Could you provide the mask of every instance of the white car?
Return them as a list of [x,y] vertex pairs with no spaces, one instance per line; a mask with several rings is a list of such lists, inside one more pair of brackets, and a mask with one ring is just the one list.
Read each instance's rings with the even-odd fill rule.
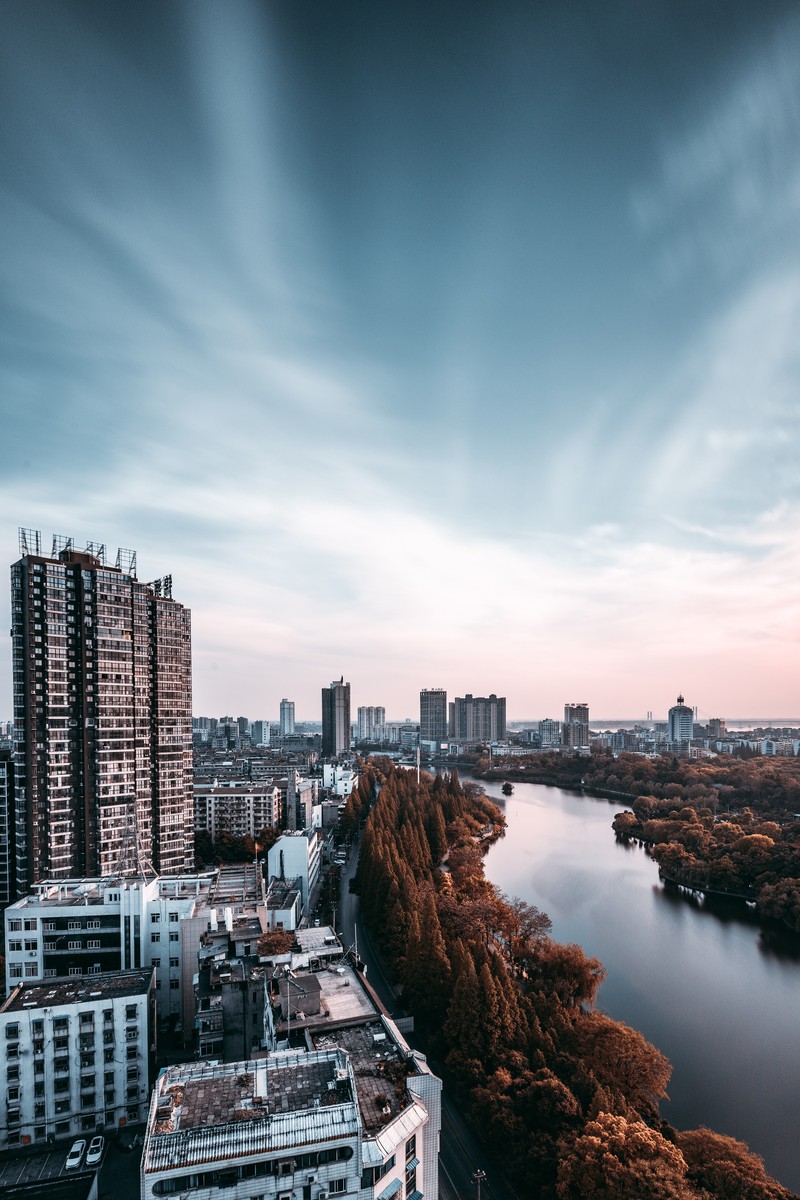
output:
[[67,1156],[65,1164],[65,1170],[71,1170],[80,1167],[86,1148],[86,1140],[80,1139],[74,1142]]
[[86,1166],[94,1166],[98,1164],[103,1156],[104,1146],[104,1137],[99,1135],[91,1139],[86,1159]]

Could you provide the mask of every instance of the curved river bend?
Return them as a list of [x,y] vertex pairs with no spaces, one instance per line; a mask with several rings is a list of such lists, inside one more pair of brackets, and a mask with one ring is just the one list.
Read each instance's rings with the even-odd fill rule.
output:
[[607,973],[597,1004],[611,1016],[639,1030],[671,1060],[673,1072],[661,1113],[677,1128],[707,1127],[743,1140],[765,1159],[767,1169],[786,1186],[800,1192],[800,938],[763,935],[749,910],[726,902],[705,904],[661,886],[656,865],[640,847],[616,842],[610,823],[621,805],[542,785],[516,783],[513,797],[503,798],[499,784],[482,781],[488,794],[505,809],[507,834],[488,851],[485,875],[505,893],[521,897],[549,914],[557,941],[579,943],[587,954],[601,958]]

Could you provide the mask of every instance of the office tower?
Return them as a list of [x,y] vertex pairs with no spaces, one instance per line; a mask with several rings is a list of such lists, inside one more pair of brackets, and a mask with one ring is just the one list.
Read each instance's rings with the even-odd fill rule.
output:
[[91,542],[85,551],[75,549],[71,538],[54,537],[51,556],[42,555],[39,531],[20,530],[21,559],[12,566],[12,642],[15,727],[15,821],[17,892],[21,895],[38,880],[154,871],[161,875],[181,873],[193,868],[190,611],[173,600],[171,576],[146,584],[136,580],[136,553],[119,549],[114,567],[105,562],[105,547]]
[[322,756],[333,756],[350,751],[350,683],[344,683],[343,677],[338,681],[333,681],[329,687],[322,689]]
[[468,693],[464,698],[455,698],[450,708],[450,736],[456,740],[468,742],[488,742],[503,739],[506,733],[506,699],[492,694],[488,697],[475,697]]
[[447,694],[445,689],[425,689],[420,691],[420,741],[430,741],[441,742],[447,739],[448,731],[448,713]]
[[577,748],[589,746],[589,708],[587,703],[564,704],[564,721],[562,729],[564,747],[576,749]]
[[280,733],[281,737],[292,736],[295,732],[295,703],[286,699],[282,699],[280,703]]
[[676,704],[669,709],[668,716],[668,727],[667,738],[671,747],[677,749],[688,749],[693,736],[694,713],[692,708],[684,704],[684,696],[678,695]]
[[370,743],[381,742],[385,739],[385,708],[381,706],[358,707],[357,714],[357,738],[359,742],[366,742]]

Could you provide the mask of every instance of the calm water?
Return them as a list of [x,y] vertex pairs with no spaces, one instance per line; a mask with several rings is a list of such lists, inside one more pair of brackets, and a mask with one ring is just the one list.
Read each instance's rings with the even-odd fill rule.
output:
[[519,896],[550,914],[556,940],[579,943],[587,954],[599,957],[608,971],[597,1004],[611,1016],[637,1028],[671,1060],[673,1071],[662,1113],[676,1128],[708,1127],[747,1142],[786,1187],[800,1189],[800,938],[765,939],[748,910],[725,904],[713,908],[664,891],[658,880],[657,867],[641,848],[618,844],[609,826],[620,805],[540,785],[516,783],[513,797],[504,799],[498,785],[486,784],[486,791],[504,807],[508,823],[507,835],[487,853],[486,876],[507,894]]

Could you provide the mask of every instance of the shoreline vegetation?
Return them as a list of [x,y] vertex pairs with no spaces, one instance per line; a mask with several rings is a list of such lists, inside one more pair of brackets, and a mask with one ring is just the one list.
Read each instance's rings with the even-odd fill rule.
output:
[[[532,756],[512,771],[515,779],[569,788],[602,798],[627,802],[628,809],[615,815],[611,826],[618,837],[638,841],[647,848],[665,881],[698,892],[740,900],[753,906],[762,922],[800,933],[800,763],[794,758],[712,759],[689,760],[670,754],[653,760],[625,753],[617,758],[604,754],[590,757]],[[474,768],[476,777],[501,781],[510,775],[509,765],[492,769],[484,759]]]
[[598,959],[587,957],[579,946],[554,942],[548,916],[520,899],[507,897],[484,878],[483,852],[506,830],[502,811],[473,783],[460,784],[456,771],[447,778],[401,772],[389,761],[371,759],[346,807],[344,821],[354,831],[365,822],[356,883],[365,920],[408,1009],[485,1146],[524,1195],[549,1200],[792,1200],[793,1194],[765,1173],[762,1160],[740,1141],[703,1129],[679,1132],[659,1116],[671,1070],[668,1059],[637,1032],[593,1007],[605,971]]

